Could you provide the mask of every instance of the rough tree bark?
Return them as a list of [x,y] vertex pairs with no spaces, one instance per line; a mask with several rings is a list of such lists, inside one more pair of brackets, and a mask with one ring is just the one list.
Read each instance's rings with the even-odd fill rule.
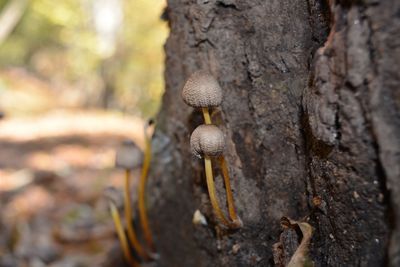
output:
[[[149,206],[157,247],[161,256],[159,266],[283,266],[302,237],[281,229],[280,220],[282,216],[308,221],[314,228],[309,255],[317,266],[400,266],[400,89],[400,2],[395,0],[338,1],[329,4],[326,0],[179,0],[169,0],[165,16],[169,22],[171,33],[166,45],[166,89],[154,139],[154,156],[151,174]],[[214,115],[214,119],[226,133],[227,149],[225,154],[229,165],[236,204],[245,227],[238,231],[226,233],[218,231],[208,198],[202,162],[190,156],[189,137],[194,128],[203,122],[200,112],[185,105],[181,99],[180,92],[188,75],[199,69],[207,69],[217,78],[223,88],[225,97],[222,106]],[[208,226],[192,225],[192,215],[197,208],[206,215]],[[283,258],[273,259],[273,245],[283,239]],[[223,192],[221,177],[217,175],[218,188]]]

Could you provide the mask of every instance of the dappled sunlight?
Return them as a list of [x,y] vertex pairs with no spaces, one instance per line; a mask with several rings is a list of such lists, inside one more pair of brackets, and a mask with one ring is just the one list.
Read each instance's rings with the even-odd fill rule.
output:
[[33,175],[29,170],[25,169],[16,170],[14,169],[1,169],[0,172],[0,193],[3,192],[8,191],[15,190],[24,186],[27,185],[33,181]]
[[[163,45],[168,33],[167,25],[160,18],[166,3],[158,0],[103,0],[89,1],[71,0],[63,1],[41,0],[24,1],[0,0],[0,21],[4,19],[2,12],[9,11],[9,21],[0,26],[0,207],[0,266],[11,263],[15,266],[100,266],[108,256],[109,250],[118,243],[104,192],[105,188],[115,186],[119,195],[124,183],[124,171],[115,167],[115,149],[126,139],[132,140],[140,149],[144,149],[144,127],[148,119],[157,115],[164,88],[163,73],[164,58]],[[132,187],[137,187],[140,170],[133,170]],[[132,190],[132,198],[136,199],[136,190]],[[22,5],[10,5],[13,1]],[[6,11],[9,6],[14,10]]]
[[[110,186],[122,189],[124,182],[124,172],[114,167],[115,155],[115,150],[123,140],[128,139],[134,140],[139,147],[143,147],[143,121],[137,118],[119,115],[115,113],[81,111],[77,112],[64,112],[53,112],[47,115],[33,118],[8,118],[0,123],[0,149],[4,152],[0,154],[0,199],[2,199],[2,217],[5,223],[12,225],[21,221],[29,222],[40,217],[47,218],[48,228],[54,230],[41,233],[45,236],[53,233],[54,237],[48,236],[49,242],[62,242],[63,246],[69,247],[75,242],[80,242],[82,249],[66,249],[63,253],[64,257],[85,251],[80,260],[84,262],[98,254],[102,253],[104,258],[111,244],[115,242],[113,226],[108,215],[108,206],[104,203],[103,190]],[[91,218],[81,217],[69,217],[72,208],[80,210],[90,210]],[[97,246],[99,238],[103,244],[102,249],[98,250],[91,256],[90,246]],[[133,175],[132,186],[136,187],[141,170],[134,170]],[[89,228],[80,225],[90,222]]]
[[5,207],[4,212],[7,220],[13,220],[20,219],[26,220],[30,217],[37,213],[42,212],[46,209],[48,210],[52,208],[55,204],[54,199],[48,191],[43,188],[39,186],[32,186],[21,193],[17,196]]
[[132,139],[140,145],[143,141],[143,136],[142,132],[144,123],[141,119],[125,116],[119,113],[113,113],[101,111],[84,111],[56,111],[40,116],[35,117],[8,119],[3,120],[0,124],[0,139],[15,141],[27,141],[47,137],[59,137],[71,135],[83,135],[87,136],[99,134],[113,134],[117,133],[123,135]]
[[111,168],[114,167],[114,149],[110,148],[96,150],[94,151],[86,147],[82,147],[78,145],[64,145],[56,148],[52,153],[53,156],[58,157],[62,160],[69,163],[72,166],[81,167],[85,167],[95,169]]

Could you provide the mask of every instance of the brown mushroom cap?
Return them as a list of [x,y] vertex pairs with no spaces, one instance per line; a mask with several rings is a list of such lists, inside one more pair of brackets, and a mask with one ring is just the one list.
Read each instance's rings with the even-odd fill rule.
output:
[[198,157],[201,158],[203,155],[213,157],[220,155],[223,151],[225,147],[225,141],[223,133],[219,128],[214,125],[209,124],[205,124],[197,127],[193,132],[190,139],[191,149],[193,154]]
[[188,79],[182,90],[182,97],[185,103],[193,107],[199,108],[204,107],[212,107],[219,106],[222,101],[222,90],[217,81],[212,75],[205,71],[201,70],[193,73]]
[[123,206],[123,194],[120,190],[115,187],[112,186],[106,187],[103,192],[104,199],[111,202],[118,208],[122,208]]
[[120,147],[118,148],[116,152],[115,165],[117,168],[128,169],[132,170],[140,166],[143,162],[143,154],[141,150],[137,147],[133,141],[129,140],[124,140]]

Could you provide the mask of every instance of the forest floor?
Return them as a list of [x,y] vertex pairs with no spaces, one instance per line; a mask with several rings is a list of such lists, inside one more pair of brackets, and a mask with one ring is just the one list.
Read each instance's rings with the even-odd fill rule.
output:
[[137,143],[140,148],[143,144],[143,124],[141,120],[103,112],[85,112],[81,111],[67,112],[55,112],[37,118],[7,118],[0,120],[0,267],[16,266],[21,267],[27,266],[34,267],[49,266],[54,267],[101,266],[109,250],[118,243],[103,193],[106,187],[113,186],[120,188],[123,182],[123,172],[114,168],[114,151],[121,141],[128,138]]

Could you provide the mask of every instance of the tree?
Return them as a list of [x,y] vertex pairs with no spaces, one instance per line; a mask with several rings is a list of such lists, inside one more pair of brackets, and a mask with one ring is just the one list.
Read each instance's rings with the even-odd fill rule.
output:
[[[159,14],[165,4],[161,1],[131,0],[96,1],[66,0],[62,1],[44,0],[0,0],[0,68],[4,71],[11,68],[20,68],[50,83],[59,96],[59,105],[71,107],[103,107],[117,109],[132,114],[147,116],[154,116],[158,109],[163,88],[162,72],[163,68],[163,55],[161,47],[168,32],[165,23],[159,19]],[[10,83],[5,89],[14,88]]]
[[12,31],[18,22],[21,18],[25,9],[27,2],[26,0],[15,0],[8,2],[4,9],[0,15],[0,25],[2,25],[0,29],[0,44],[4,42],[4,41]]
[[[166,91],[154,140],[154,158],[152,167],[149,204],[153,227],[161,260],[160,266],[273,266],[273,244],[282,240],[283,259],[275,259],[275,264],[282,265],[291,254],[302,235],[281,229],[280,220],[283,216],[308,221],[314,229],[309,256],[317,266],[400,266],[400,119],[399,112],[400,104],[399,1],[392,0],[336,1],[331,3],[321,0],[302,1],[298,0],[262,1],[211,0],[185,1],[169,0],[166,14],[171,30],[166,46]],[[244,224],[244,229],[228,233],[216,230],[216,222],[210,208],[202,163],[190,156],[189,137],[194,128],[202,122],[201,113],[185,105],[181,99],[180,92],[188,75],[199,69],[209,70],[219,81],[224,91],[224,102],[213,116],[226,135],[227,147],[225,154],[229,165],[236,204]],[[207,216],[207,227],[192,225],[192,215],[197,208]],[[222,193],[221,177],[216,177],[219,187]]]

